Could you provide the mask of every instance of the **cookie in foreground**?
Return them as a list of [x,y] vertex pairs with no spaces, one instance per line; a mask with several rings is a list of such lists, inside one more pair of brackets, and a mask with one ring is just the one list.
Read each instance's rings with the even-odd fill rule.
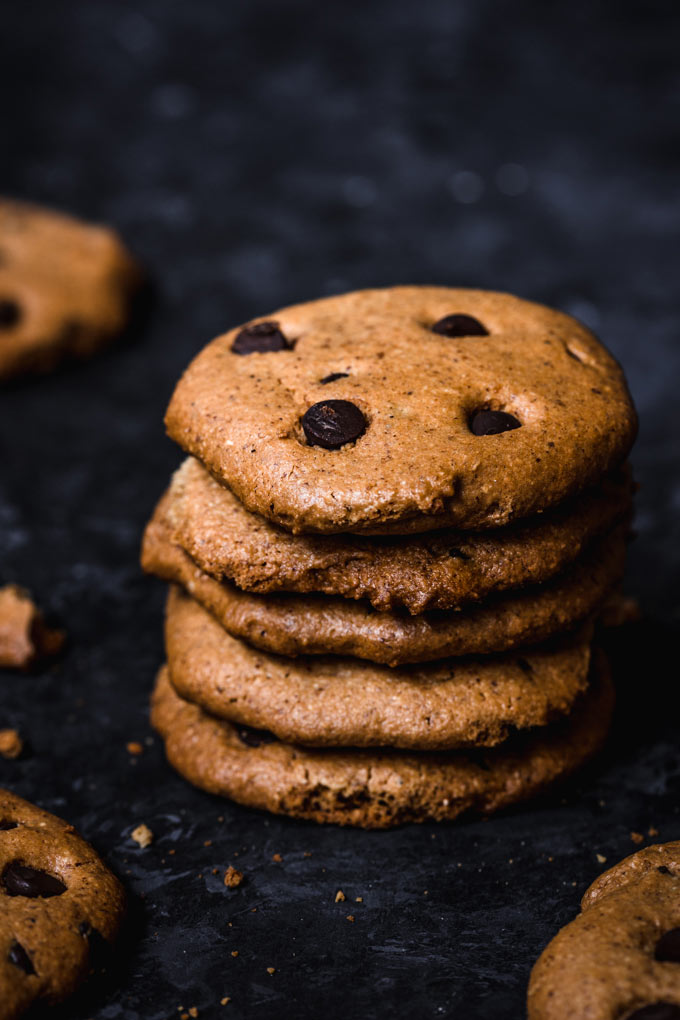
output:
[[77,834],[71,825],[5,790],[0,790],[0,1020],[13,1020],[37,1003],[54,1004],[66,999],[89,974],[103,948],[115,941],[124,916],[125,898],[121,885],[90,846]]
[[581,902],[581,914],[554,937],[534,966],[528,990],[528,1014],[530,1020],[680,1020],[680,841],[645,848],[630,856],[601,875],[587,890]]

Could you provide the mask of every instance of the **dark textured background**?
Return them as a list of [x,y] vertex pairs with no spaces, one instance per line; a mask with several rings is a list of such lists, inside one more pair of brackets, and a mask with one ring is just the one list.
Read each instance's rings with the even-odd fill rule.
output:
[[[657,827],[663,840],[680,837],[676,704],[680,481],[676,391],[680,376],[677,318],[680,136],[677,4],[670,3],[548,4],[497,0],[323,3],[193,0],[44,0],[4,5],[0,35],[1,189],[114,223],[154,276],[158,291],[151,322],[141,338],[82,366],[7,389],[0,396],[0,578],[21,581],[66,623],[72,642],[64,661],[41,675],[0,679],[0,725],[16,725],[30,745],[22,760],[0,763],[1,782],[75,822],[125,880],[134,903],[120,973],[64,1011],[69,1017],[157,1019],[194,1004],[202,1017],[450,1017],[491,1020],[522,1017],[529,966],[554,932],[575,913],[581,892],[602,868],[633,850],[629,832]],[[621,701],[614,737],[606,755],[566,793],[489,821],[365,834],[269,818],[203,795],[172,774],[147,726],[147,695],[161,655],[161,586],[140,576],[136,558],[143,524],[180,456],[163,435],[162,415],[174,381],[193,353],[218,331],[289,302],[361,286],[426,281],[506,289],[565,308],[596,328],[626,368],[643,423],[634,461],[642,485],[628,588],[641,599],[647,618],[614,641]],[[248,876],[240,890],[227,891],[211,870],[233,862]],[[128,835],[143,820],[157,835],[152,848],[139,850]],[[148,742],[138,762],[124,748],[131,738]]]

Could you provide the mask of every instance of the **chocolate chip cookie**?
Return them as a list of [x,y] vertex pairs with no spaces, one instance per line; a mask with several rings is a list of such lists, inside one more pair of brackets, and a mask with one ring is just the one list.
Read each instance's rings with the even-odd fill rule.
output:
[[378,610],[389,611],[403,606],[414,615],[428,610],[456,608],[492,594],[547,580],[578,558],[595,538],[608,532],[630,513],[632,485],[628,469],[608,478],[573,502],[509,528],[478,533],[449,530],[405,538],[370,538],[354,536],[293,536],[256,514],[249,513],[230,492],[215,482],[194,458],[188,458],[176,473],[156,517],[202,570],[218,580],[232,580],[238,587],[259,593],[276,591],[313,592],[367,600]]
[[625,526],[595,544],[566,573],[541,586],[503,595],[460,611],[437,611],[414,616],[403,613],[378,613],[368,603],[324,595],[258,594],[244,592],[228,582],[218,582],[200,569],[173,539],[162,503],[145,531],[141,563],[148,572],[183,586],[201,606],[209,610],[229,633],[261,649],[283,655],[326,654],[349,655],[392,666],[429,661],[446,657],[502,651],[540,642],[556,634],[567,631],[599,610],[622,576],[626,549]]
[[152,723],[164,739],[168,760],[186,779],[203,789],[264,810],[325,822],[369,828],[385,828],[410,821],[453,819],[465,812],[489,813],[539,793],[552,783],[572,773],[599,749],[607,732],[614,700],[604,661],[598,656],[592,685],[570,717],[546,729],[515,738],[510,743],[485,752],[407,753],[389,750],[333,750],[305,749],[278,741],[266,732],[243,728],[213,717],[177,696],[164,669],[160,672],[152,699]]
[[61,213],[13,200],[0,199],[0,381],[29,372],[48,372],[66,357],[86,357],[102,347],[122,331],[128,320],[132,299],[142,283],[140,271],[113,231],[101,226],[88,224]]
[[179,694],[215,715],[250,726],[271,730],[279,739],[315,746],[387,746],[433,750],[475,745],[493,746],[505,739],[512,730],[544,725],[568,711],[587,686],[592,628],[586,628],[555,643],[497,656],[451,659],[432,664],[392,669],[352,659],[329,656],[291,660],[260,652],[231,637],[206,610],[176,587],[168,598],[165,638],[170,680]]
[[290,307],[219,336],[196,357],[176,387],[166,418],[169,435],[197,458],[248,508],[294,532],[401,532],[454,526],[464,529],[498,527],[554,506],[595,482],[625,459],[637,431],[635,414],[620,367],[588,330],[567,315],[509,295],[482,291],[413,286],[361,291]]
[[0,1018],[12,1020],[37,1003],[57,1003],[69,996],[92,969],[94,952],[115,940],[123,917],[125,901],[121,886],[89,845],[76,834],[72,826],[5,790],[0,790]]
[[529,1020],[564,1020],[585,1016],[592,1020],[678,1020],[680,1016],[680,841],[646,848],[627,858],[598,878],[584,895],[579,916],[559,932],[541,955],[532,972],[528,995]]

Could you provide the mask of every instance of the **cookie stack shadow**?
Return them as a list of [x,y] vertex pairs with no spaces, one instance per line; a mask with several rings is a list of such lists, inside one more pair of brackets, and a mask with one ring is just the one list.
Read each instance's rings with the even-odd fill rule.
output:
[[[468,810],[487,813],[533,795],[577,769],[599,749],[606,736],[613,705],[613,690],[605,659],[592,640],[601,611],[621,583],[631,511],[632,477],[621,456],[587,485],[529,515],[480,527],[447,526],[447,516],[397,519],[372,528],[309,528],[305,522],[254,512],[227,485],[185,421],[193,366],[178,386],[167,418],[170,434],[191,454],[177,471],[146,529],[141,557],[144,569],[170,583],[165,625],[167,663],[160,671],[152,698],[152,719],[175,769],[200,788],[258,808],[319,821],[378,828],[410,821],[451,819]],[[233,364],[286,357],[271,337],[287,316],[280,312],[275,323],[268,320],[218,338]],[[355,428],[344,399],[320,399],[352,375],[347,357],[324,379],[314,407],[331,416],[335,431]],[[314,420],[307,425],[299,409],[303,439],[330,471],[359,435],[329,448],[314,440]],[[493,409],[485,430],[476,431],[482,458],[485,444],[507,443],[514,432]],[[441,291],[433,317],[444,308],[485,311],[484,301],[463,297],[477,292]],[[465,338],[478,320],[458,313],[444,338]],[[318,494],[307,489],[304,499],[313,507]],[[499,313],[492,300],[488,319]]]

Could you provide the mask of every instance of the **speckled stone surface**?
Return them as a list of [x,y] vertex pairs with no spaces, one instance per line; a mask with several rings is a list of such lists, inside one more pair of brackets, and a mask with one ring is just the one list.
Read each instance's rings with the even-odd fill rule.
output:
[[[522,1016],[530,966],[556,931],[577,913],[580,894],[602,870],[637,848],[629,833],[659,829],[649,843],[680,838],[676,679],[680,558],[677,414],[678,142],[677,13],[671,3],[619,4],[613,20],[603,6],[379,1],[370,5],[150,0],[46,3],[7,7],[0,36],[0,94],[5,102],[0,190],[112,222],[158,282],[155,308],[143,337],[50,378],[16,385],[0,393],[0,581],[19,580],[68,627],[71,645],[60,663],[40,674],[0,676],[0,727],[16,726],[28,745],[23,758],[0,762],[1,784],[71,820],[127,885],[133,904],[119,971],[66,1009],[72,1020],[162,1020],[195,1005],[201,1018],[381,1016],[507,1020]],[[147,699],[162,652],[162,586],[142,576],[137,564],[140,533],[181,454],[163,437],[162,416],[176,377],[199,347],[224,328],[278,306],[326,293],[395,281],[497,287],[563,308],[591,325],[624,364],[642,421],[633,463],[642,486],[627,586],[646,610],[643,622],[613,639],[620,702],[613,740],[605,757],[560,796],[484,822],[405,828],[386,834],[321,829],[232,807],[187,786],[167,766],[147,721]],[[130,831],[144,821],[156,836],[147,850],[130,841]],[[245,873],[241,887],[225,889],[221,873],[231,863]],[[136,759],[125,748],[131,739],[146,746]]]

